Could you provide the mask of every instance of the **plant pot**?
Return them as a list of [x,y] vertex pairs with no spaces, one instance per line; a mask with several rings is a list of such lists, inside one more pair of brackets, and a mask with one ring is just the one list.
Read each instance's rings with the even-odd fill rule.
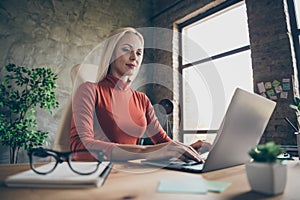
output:
[[10,162],[10,147],[2,145],[0,140],[0,164],[9,164]]
[[279,163],[267,163],[255,162],[251,162],[246,164],[246,170],[249,184],[250,184],[252,190],[261,193],[269,195],[275,195],[283,193],[284,190],[286,185],[287,173],[287,166],[283,164]]

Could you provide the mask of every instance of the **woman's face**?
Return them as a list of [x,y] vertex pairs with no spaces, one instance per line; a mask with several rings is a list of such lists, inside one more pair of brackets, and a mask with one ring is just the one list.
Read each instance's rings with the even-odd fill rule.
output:
[[129,81],[128,80],[132,81],[134,79],[138,72],[142,61],[143,55],[143,45],[140,39],[136,34],[132,33],[126,33],[119,41],[116,46],[112,57],[112,61],[110,70],[110,74],[111,74],[116,77],[125,81]]

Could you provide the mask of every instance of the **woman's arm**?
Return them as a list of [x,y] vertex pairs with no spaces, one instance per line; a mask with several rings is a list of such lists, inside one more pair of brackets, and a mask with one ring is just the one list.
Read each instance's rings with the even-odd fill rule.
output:
[[111,155],[111,159],[114,160],[118,160],[123,161],[121,160],[140,159],[164,159],[177,158],[183,160],[194,160],[200,162],[201,160],[197,151],[193,148],[192,147],[179,142],[173,141],[168,142],[154,145],[150,145],[146,146],[138,145],[118,144],[113,147]]
[[97,85],[87,82],[79,86],[73,98],[72,111],[73,119],[72,117],[70,136],[70,140],[71,150],[82,149],[99,149],[103,151],[107,156],[109,158],[111,154],[112,149],[115,143],[99,140],[95,140],[94,129],[93,131],[94,123],[94,119],[95,107],[97,92]]

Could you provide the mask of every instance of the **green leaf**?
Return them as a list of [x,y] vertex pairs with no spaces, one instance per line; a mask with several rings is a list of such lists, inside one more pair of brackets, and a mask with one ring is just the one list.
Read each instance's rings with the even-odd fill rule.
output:
[[[281,148],[277,145],[276,145],[274,141],[270,141],[265,144],[256,145],[258,146],[254,149],[251,149],[248,153],[253,159],[254,161],[259,162],[277,162],[275,161],[280,159],[276,158],[281,154],[284,153],[284,150],[280,149]],[[279,160],[281,161],[285,159],[283,158]]]

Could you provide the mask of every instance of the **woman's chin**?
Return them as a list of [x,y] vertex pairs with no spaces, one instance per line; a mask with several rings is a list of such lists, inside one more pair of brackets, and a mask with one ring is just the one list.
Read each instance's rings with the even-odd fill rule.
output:
[[130,70],[125,73],[124,76],[126,76],[130,78],[133,78],[131,77],[135,78],[138,72],[137,70],[133,69],[134,70]]

